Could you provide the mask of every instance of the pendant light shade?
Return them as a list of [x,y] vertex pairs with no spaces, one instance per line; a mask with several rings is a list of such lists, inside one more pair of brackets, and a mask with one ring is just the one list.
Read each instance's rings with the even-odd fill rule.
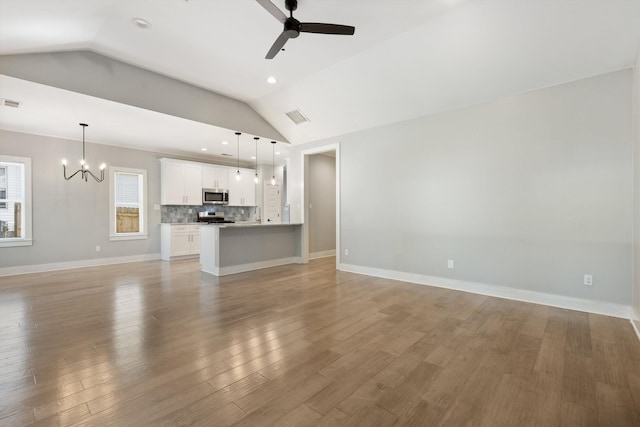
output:
[[255,153],[256,151],[255,158],[255,172],[254,181],[257,185],[259,183],[258,168],[258,148],[257,144],[258,144],[259,137],[254,137],[255,143]]
[[274,185],[276,184],[275,169],[275,147],[276,141],[271,141],[272,145],[272,175],[271,184]]
[[67,176],[67,163],[66,159],[62,159],[63,171],[63,175],[65,180],[69,180],[79,173],[81,178],[87,182],[89,175],[98,182],[102,182],[104,179],[104,170],[107,166],[103,163],[101,164],[99,169],[100,171],[100,176],[99,178],[95,175],[89,170],[89,166],[86,161],[85,130],[88,124],[82,123],[78,123],[82,128],[82,137],[83,151],[82,158],[80,162],[80,168],[75,172],[69,176]]
[[239,180],[241,179],[241,176],[239,168],[239,138],[241,134],[241,132],[235,132],[235,134],[237,137],[237,165],[236,180],[240,181]]

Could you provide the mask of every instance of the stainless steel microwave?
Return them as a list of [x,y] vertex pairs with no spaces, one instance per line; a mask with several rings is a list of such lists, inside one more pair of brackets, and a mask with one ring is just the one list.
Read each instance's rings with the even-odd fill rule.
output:
[[216,204],[221,205],[229,203],[229,194],[228,190],[220,189],[203,189],[202,198],[202,204]]

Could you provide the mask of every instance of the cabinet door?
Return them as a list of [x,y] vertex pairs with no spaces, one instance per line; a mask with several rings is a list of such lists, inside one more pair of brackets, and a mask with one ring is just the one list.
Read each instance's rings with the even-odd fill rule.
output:
[[234,206],[255,206],[255,183],[254,181],[255,171],[250,169],[240,169],[240,180],[236,180],[237,173],[237,169],[229,169],[229,205]]
[[217,179],[216,174],[217,168],[210,166],[202,166],[202,187],[211,189],[218,188],[216,183]]
[[181,205],[185,203],[184,194],[184,173],[183,164],[179,162],[163,162],[161,166],[162,170],[161,189],[161,203],[165,205]]
[[242,188],[243,199],[242,201],[244,206],[255,206],[255,183],[254,179],[255,175],[255,170],[246,170],[241,172],[242,178],[242,182],[243,190]]
[[184,166],[184,186],[185,204],[190,205],[202,205],[202,168],[200,165],[196,165],[185,163]]
[[228,189],[229,187],[229,173],[227,168],[220,167],[216,167],[215,169],[214,167],[215,179],[217,184],[216,188],[221,189]]
[[229,197],[229,205],[234,206],[242,206],[242,196],[243,189],[242,184],[242,180],[238,181],[236,178],[236,173],[237,169],[229,168],[228,171]]
[[195,254],[200,254],[200,235],[199,226],[196,225],[191,227],[191,233],[190,254],[196,255]]
[[186,230],[172,230],[171,235],[171,256],[183,256],[191,254],[191,243],[190,232]]
[[202,184],[203,188],[216,189],[229,189],[229,175],[228,168],[224,167],[214,166],[203,166],[202,172],[203,176],[203,180]]

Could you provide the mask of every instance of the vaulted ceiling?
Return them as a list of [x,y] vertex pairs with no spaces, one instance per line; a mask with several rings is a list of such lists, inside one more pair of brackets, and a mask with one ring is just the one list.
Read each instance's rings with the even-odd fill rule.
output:
[[[355,36],[303,34],[289,42],[273,60],[265,60],[265,55],[283,26],[254,0],[0,0],[0,55],[77,50],[88,50],[246,102],[292,144],[304,143],[465,106],[628,67],[633,64],[640,37],[640,0],[300,0],[294,16],[302,22],[328,22],[356,26]],[[311,120],[297,126],[284,114],[297,108]],[[133,18],[144,18],[151,26],[144,30],[132,23]],[[12,123],[0,112],[0,127],[12,130]],[[193,139],[207,132],[195,123]],[[4,98],[2,84],[9,87],[9,80],[1,80],[0,98]],[[285,0],[272,0],[283,11]],[[275,76],[277,84],[266,83],[268,76]],[[159,123],[150,119],[147,131]],[[163,137],[156,129],[155,139]]]

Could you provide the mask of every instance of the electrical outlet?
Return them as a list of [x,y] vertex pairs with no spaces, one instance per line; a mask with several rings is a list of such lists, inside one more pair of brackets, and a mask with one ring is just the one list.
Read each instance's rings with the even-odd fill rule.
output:
[[345,249],[344,254],[345,252],[345,256],[349,256],[349,249]]
[[100,252],[101,251],[101,247],[98,245],[97,244],[95,248],[96,252]]
[[153,206],[154,210],[159,211],[161,208],[159,204],[154,204]]
[[584,277],[584,285],[588,286],[592,286],[593,284],[593,279],[592,275],[589,275],[585,274]]
[[242,210],[241,208],[241,214],[244,214],[245,213],[243,208]]
[[449,269],[454,269],[454,260],[450,259],[449,259],[447,263],[448,270]]
[[188,209],[188,213],[191,214],[192,213],[192,209]]

